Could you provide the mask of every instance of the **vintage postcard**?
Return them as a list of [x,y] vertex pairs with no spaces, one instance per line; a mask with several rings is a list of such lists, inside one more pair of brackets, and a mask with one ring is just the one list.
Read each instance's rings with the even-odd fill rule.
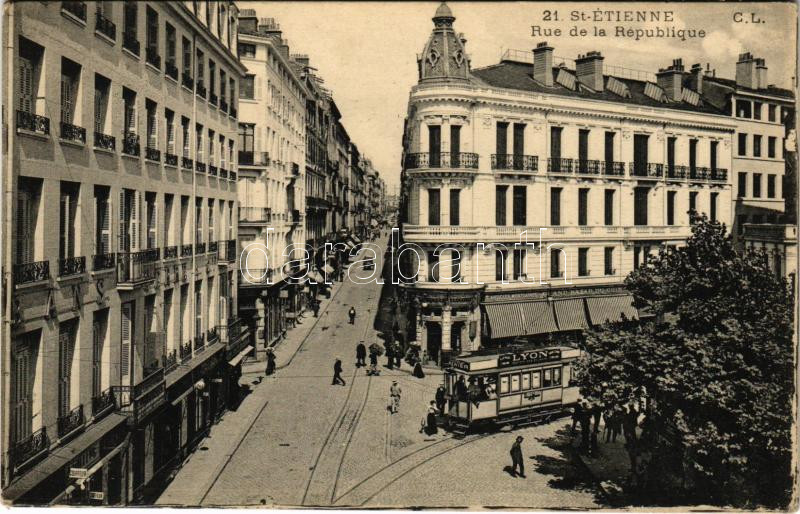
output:
[[30,1],[2,3],[2,337],[0,433],[2,503],[6,506],[119,506],[344,509],[484,509],[545,510],[634,509],[797,510],[797,150],[796,145],[797,5],[789,2],[502,2]]

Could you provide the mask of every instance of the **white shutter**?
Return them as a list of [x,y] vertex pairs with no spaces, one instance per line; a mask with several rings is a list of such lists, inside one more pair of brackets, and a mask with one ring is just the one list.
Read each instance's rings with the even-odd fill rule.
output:
[[33,198],[29,191],[23,190],[18,190],[17,219],[17,264],[21,264],[33,262],[33,240],[35,227],[33,221]]
[[137,121],[136,118],[136,111],[135,98],[126,103],[126,110],[125,114],[126,118],[126,127],[128,132],[135,134],[136,132]]
[[155,108],[147,110],[148,126],[148,147],[153,148],[157,148],[157,118]]
[[59,331],[59,415],[63,416],[69,413],[71,405],[70,396],[72,353],[73,336],[72,338],[73,325],[71,324],[62,324]]
[[111,227],[110,220],[112,213],[112,200],[111,202],[110,194],[104,201],[106,205],[101,219],[99,220],[100,224],[100,244],[99,253],[111,253]]
[[120,366],[120,373],[123,385],[126,380],[130,373],[130,357],[132,337],[132,307],[130,302],[122,304],[121,325],[121,343]]
[[95,108],[94,118],[95,132],[104,133],[104,128],[102,120],[105,109],[103,103],[103,94],[99,89],[95,89],[95,95],[94,110]]
[[157,248],[157,205],[155,201],[151,202],[146,202],[147,208],[147,229],[148,249]]
[[129,251],[128,237],[125,198],[125,190],[121,189],[119,194],[118,229],[118,251],[123,252]]
[[130,252],[137,252],[140,248],[140,221],[142,217],[141,214],[141,193],[138,191],[134,191],[131,206],[131,216],[130,223],[131,221],[130,240]]
[[93,323],[93,339],[92,362],[92,389],[93,397],[99,396],[102,391],[102,352],[105,333],[103,323],[96,319]]
[[31,337],[27,334],[23,343],[16,345],[14,352],[13,375],[12,385],[14,389],[13,396],[13,422],[14,432],[12,436],[12,442],[19,442],[29,436],[32,431],[32,408],[30,395],[31,371],[31,351],[29,347]]
[[20,84],[20,110],[30,113],[33,113],[33,65],[30,60],[23,57],[19,57]]
[[167,152],[175,155],[175,128],[174,124],[175,120],[174,115],[173,115],[172,119],[166,117],[167,142]]
[[73,113],[72,100],[72,82],[70,76],[61,74],[61,121],[67,123],[72,123]]
[[72,236],[70,233],[71,229],[70,218],[70,198],[68,194],[62,194],[60,201],[60,258],[67,258],[72,256],[71,249],[71,242]]

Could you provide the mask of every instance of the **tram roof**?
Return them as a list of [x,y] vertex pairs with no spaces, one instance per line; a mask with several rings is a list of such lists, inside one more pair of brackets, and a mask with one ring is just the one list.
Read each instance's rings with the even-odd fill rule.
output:
[[452,359],[450,368],[455,371],[470,372],[484,372],[502,370],[518,369],[551,362],[556,362],[566,358],[578,357],[580,353],[579,349],[567,346],[552,346],[541,348],[530,348],[502,349],[495,353],[479,355],[473,355]]

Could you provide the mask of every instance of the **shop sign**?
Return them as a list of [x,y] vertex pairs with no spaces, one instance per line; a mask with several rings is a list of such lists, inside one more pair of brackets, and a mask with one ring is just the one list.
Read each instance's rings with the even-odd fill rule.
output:
[[70,468],[69,473],[69,479],[84,479],[88,478],[88,468]]
[[104,498],[104,493],[101,491],[90,491],[89,494],[89,499],[91,500],[95,500],[102,501]]
[[456,360],[451,361],[451,367],[455,368],[460,370],[469,371],[470,367],[470,363],[466,361],[456,359]]
[[561,349],[541,349],[539,350],[531,350],[519,352],[503,354],[499,355],[498,360],[498,367],[506,367],[519,365],[561,360]]

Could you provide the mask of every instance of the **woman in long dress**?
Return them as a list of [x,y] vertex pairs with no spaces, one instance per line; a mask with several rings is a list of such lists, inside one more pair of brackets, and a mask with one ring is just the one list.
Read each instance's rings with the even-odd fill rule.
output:
[[435,401],[431,401],[428,411],[426,419],[425,433],[428,435],[433,435],[438,433],[437,422],[436,415],[437,413],[435,405]]

